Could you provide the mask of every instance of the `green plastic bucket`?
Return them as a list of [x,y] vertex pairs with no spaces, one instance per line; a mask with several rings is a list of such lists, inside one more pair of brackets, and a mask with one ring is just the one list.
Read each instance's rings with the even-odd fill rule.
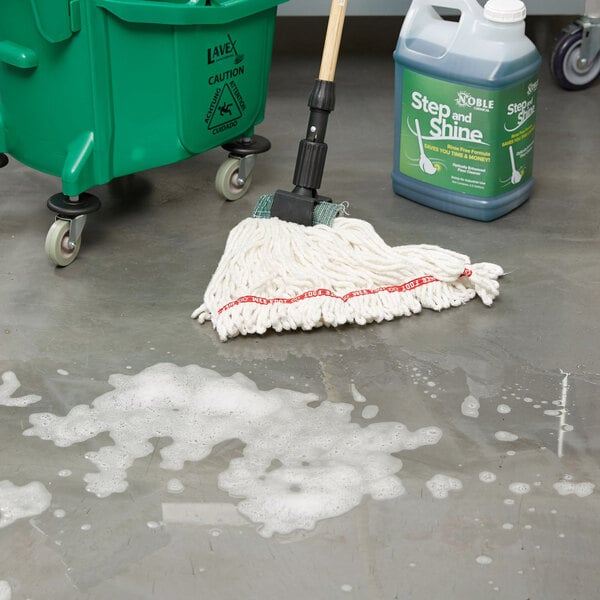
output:
[[253,133],[253,128],[263,120],[277,6],[287,0],[213,0],[207,1],[109,0],[1,0],[0,5],[0,150],[33,168],[62,178],[62,193],[71,197],[113,178],[172,163]]

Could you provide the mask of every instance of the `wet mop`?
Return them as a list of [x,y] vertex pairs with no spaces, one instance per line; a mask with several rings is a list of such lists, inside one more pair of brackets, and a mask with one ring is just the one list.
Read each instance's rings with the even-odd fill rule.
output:
[[324,142],[329,114],[333,111],[335,102],[334,78],[347,4],[347,0],[333,0],[331,8],[320,73],[309,98],[310,116],[306,137],[300,143],[291,192],[279,190],[275,194],[261,197],[252,216],[243,221],[231,231],[221,260],[206,290],[203,303],[191,316],[203,323],[210,320],[222,341],[241,335],[298,329],[307,330],[323,326],[336,327],[347,323],[366,324],[419,313],[423,307],[438,311],[463,304],[477,296],[489,306],[499,293],[498,279],[503,273],[502,267],[489,263],[471,264],[469,257],[434,245],[409,245],[394,247],[387,245],[368,222],[343,216],[345,208],[318,194],[324,170],[327,146]]

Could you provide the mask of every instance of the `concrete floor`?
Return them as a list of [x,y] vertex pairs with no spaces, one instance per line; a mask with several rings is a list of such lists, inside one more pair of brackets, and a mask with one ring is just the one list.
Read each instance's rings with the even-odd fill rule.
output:
[[[478,301],[440,313],[431,312],[378,325],[235,339],[223,345],[210,327],[189,319],[220,257],[229,231],[252,211],[257,196],[289,185],[297,145],[306,125],[306,99],[318,67],[322,21],[282,22],[277,37],[266,120],[258,132],[272,139],[273,151],[259,160],[251,193],[236,203],[225,203],[213,192],[213,177],[225,153],[219,150],[95,189],[104,207],[89,220],[79,258],[68,269],[53,268],[44,255],[44,238],[52,219],[44,200],[58,190],[58,181],[13,161],[0,172],[0,373],[14,371],[22,385],[17,395],[40,394],[40,402],[24,408],[0,407],[0,479],[19,485],[41,481],[53,496],[49,510],[0,530],[0,578],[11,587],[13,600],[160,599],[258,600],[411,599],[596,600],[600,595],[600,491],[585,497],[559,495],[552,485],[560,481],[600,483],[600,354],[598,314],[600,235],[595,155],[600,144],[598,117],[600,84],[578,94],[560,91],[548,76],[547,53],[560,20],[536,19],[530,33],[546,54],[539,99],[534,195],[523,207],[493,223],[480,223],[438,212],[393,195],[390,180],[393,140],[393,46],[401,21],[350,20],[338,74],[338,104],[329,129],[330,152],[322,191],[350,204],[352,216],[370,221],[388,244],[434,243],[504,267],[500,298],[488,309]],[[162,361],[211,367],[225,377],[240,371],[266,390],[275,387],[313,392],[335,402],[352,402],[351,383],[380,411],[375,421],[399,421],[411,429],[436,424],[444,433],[437,445],[402,454],[405,495],[385,502],[364,498],[360,506],[342,516],[320,522],[313,531],[262,538],[251,523],[170,522],[164,514],[166,503],[236,503],[216,485],[216,477],[242,449],[236,441],[217,447],[206,461],[188,464],[177,475],[186,487],[178,497],[168,493],[165,484],[173,475],[148,456],[128,471],[128,492],[102,499],[86,492],[82,476],[93,468],[83,454],[110,441],[105,435],[67,448],[23,435],[30,414],[45,411],[61,415],[111,389],[107,381],[113,373],[134,373]],[[441,500],[432,498],[424,483],[438,472],[461,480],[464,488]],[[460,406],[469,394],[480,400],[479,419],[464,417]],[[520,439],[508,445],[493,438],[499,429],[515,433]],[[531,492],[517,496],[508,489],[513,482],[529,483]],[[561,419],[543,413],[564,401],[567,415]],[[494,472],[498,480],[488,485],[479,481],[480,471]],[[311,29],[313,42],[302,46],[302,36]],[[509,414],[497,413],[499,403],[512,407]],[[489,565],[475,561],[482,554],[493,559]],[[354,420],[365,425],[358,406]]]

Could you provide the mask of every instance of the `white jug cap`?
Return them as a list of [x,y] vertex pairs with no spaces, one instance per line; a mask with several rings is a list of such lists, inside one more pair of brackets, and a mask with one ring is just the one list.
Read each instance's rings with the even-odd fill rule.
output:
[[488,0],[484,8],[484,17],[490,21],[502,23],[513,23],[523,21],[526,16],[526,5],[520,0]]

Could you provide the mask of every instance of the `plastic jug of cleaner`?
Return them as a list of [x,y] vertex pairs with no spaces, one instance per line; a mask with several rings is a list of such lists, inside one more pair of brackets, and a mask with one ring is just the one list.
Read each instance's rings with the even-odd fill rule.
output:
[[[491,221],[521,205],[530,195],[533,185],[532,174],[537,95],[541,58],[533,43],[525,35],[526,8],[521,0],[489,0],[484,8],[475,0],[413,0],[402,27],[394,56],[396,67],[394,168],[392,174],[394,192],[404,197],[439,210],[482,221]],[[446,20],[437,12],[437,7],[460,10],[459,20]]]

